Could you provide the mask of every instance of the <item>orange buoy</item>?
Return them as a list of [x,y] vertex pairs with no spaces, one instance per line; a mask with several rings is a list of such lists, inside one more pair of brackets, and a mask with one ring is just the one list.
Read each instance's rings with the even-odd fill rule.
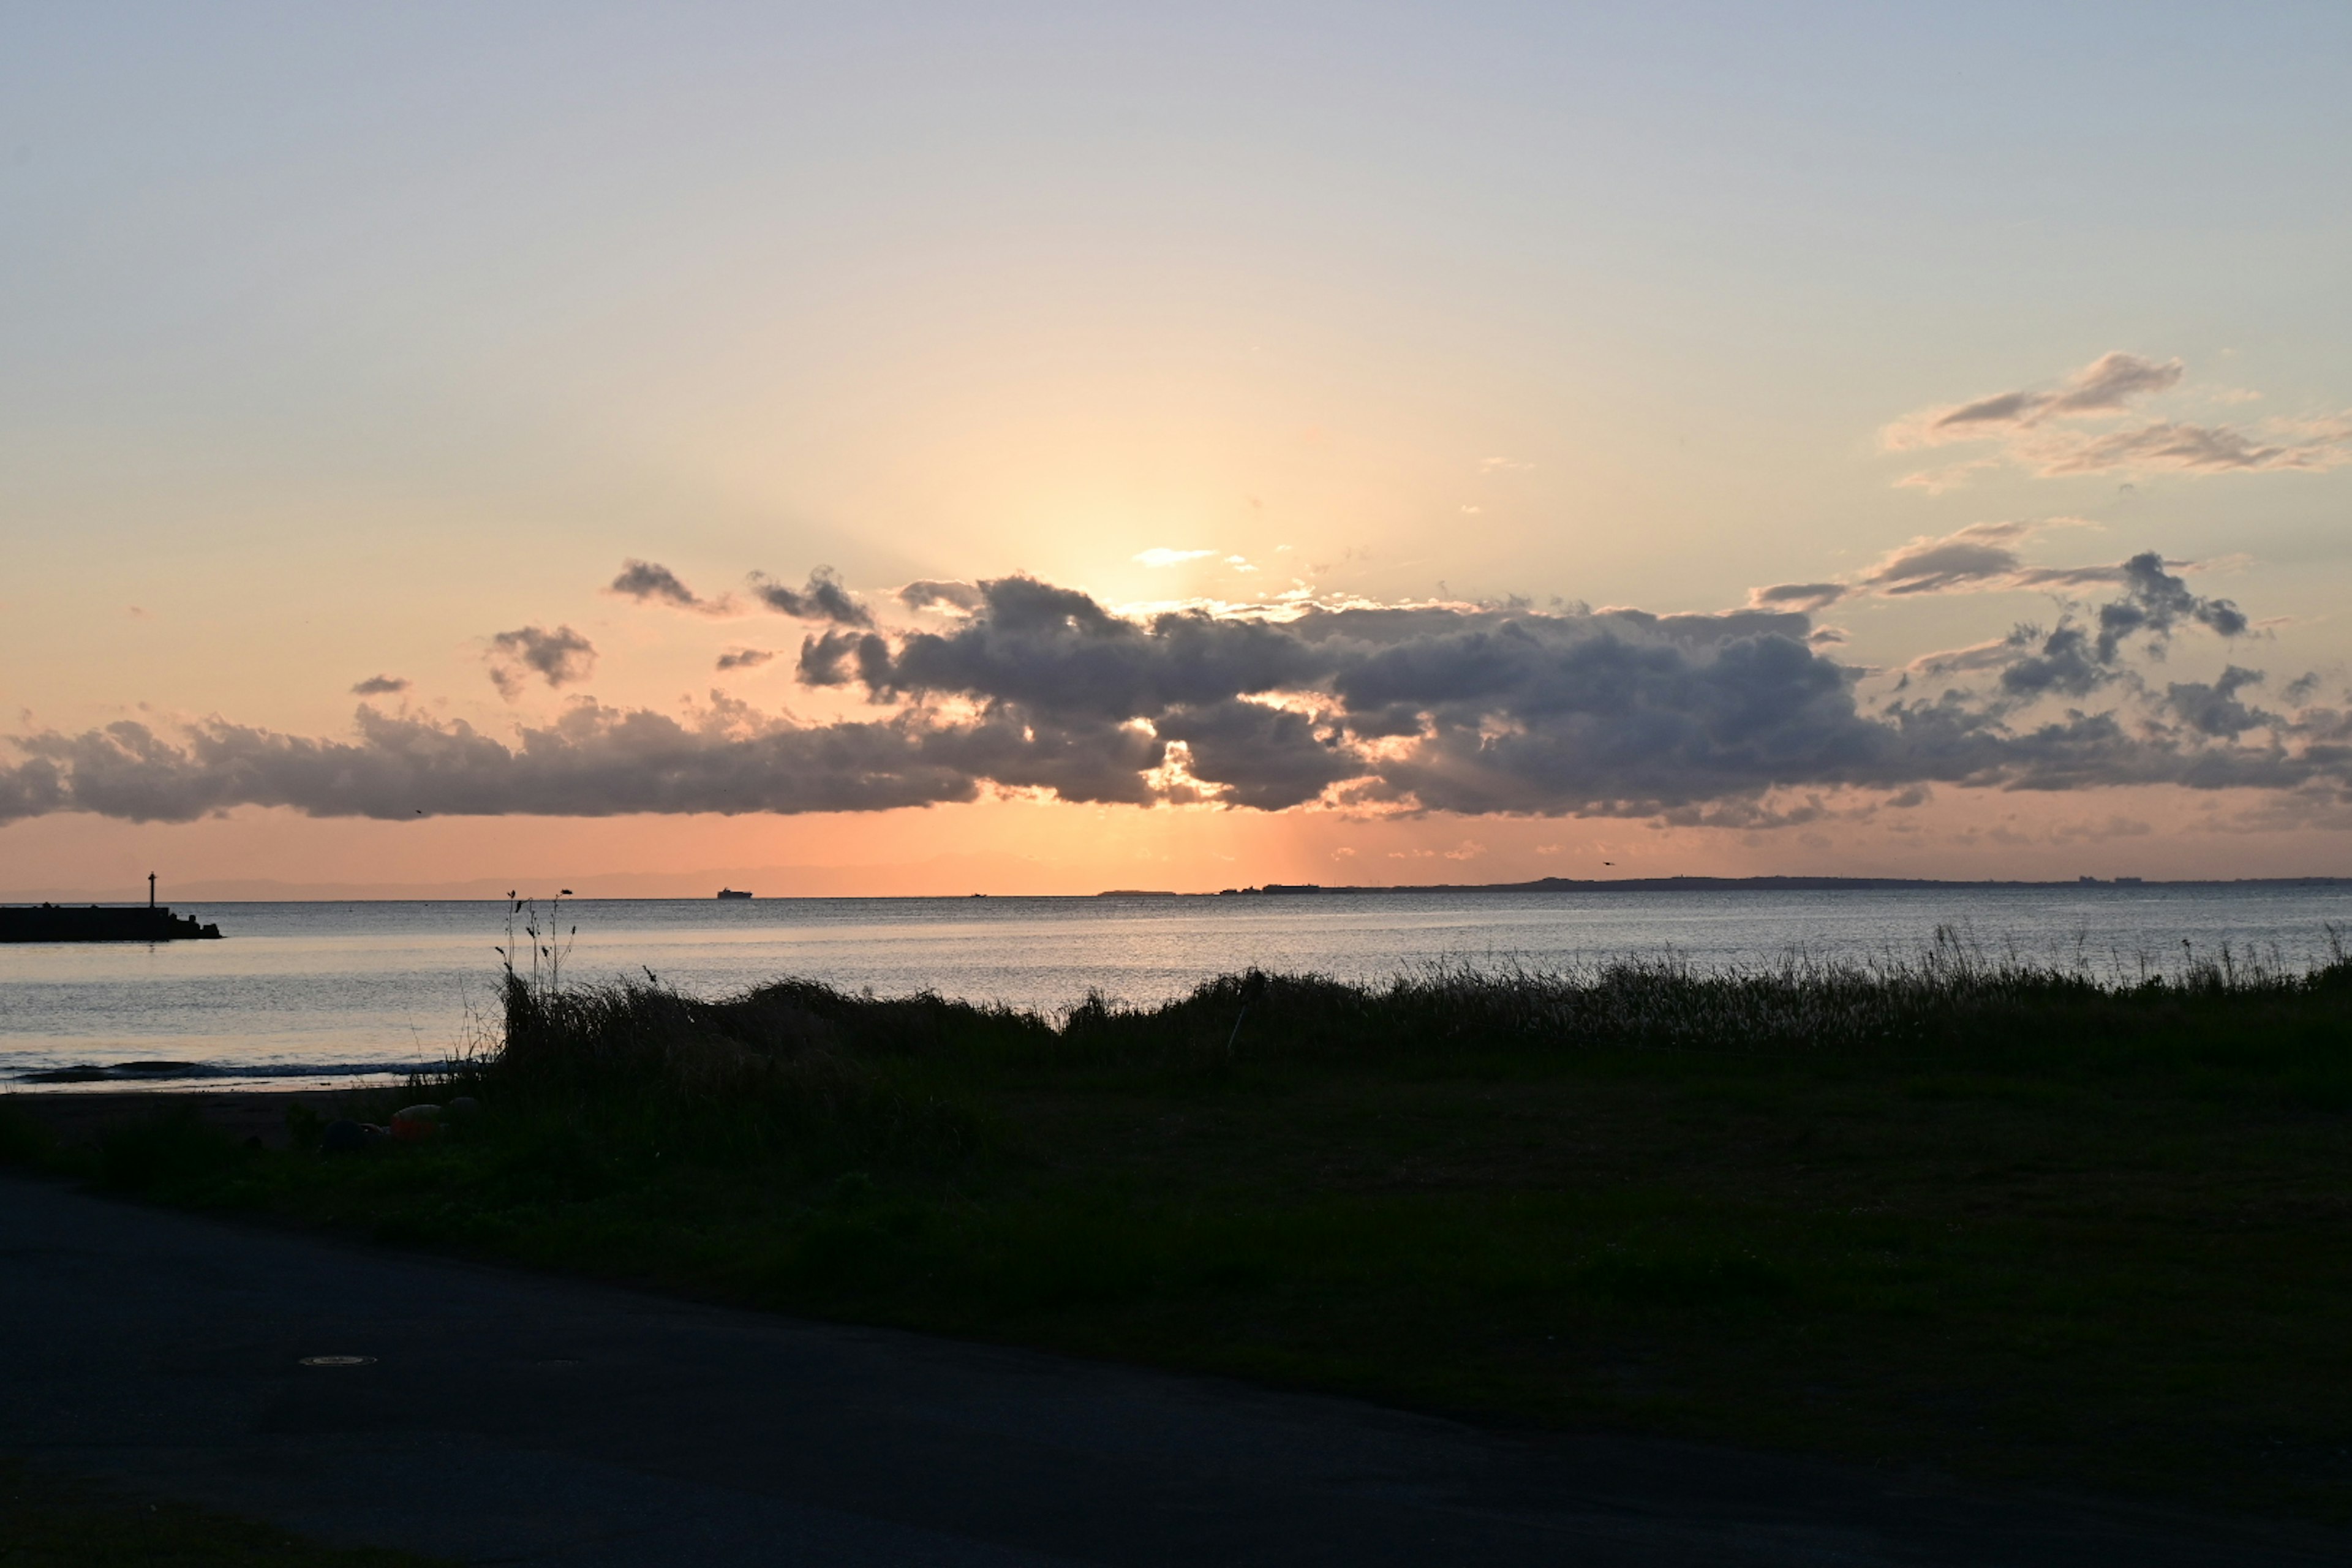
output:
[[407,1142],[421,1142],[434,1137],[438,1131],[438,1120],[442,1113],[439,1106],[432,1104],[418,1104],[398,1110],[391,1120],[390,1131],[394,1138]]

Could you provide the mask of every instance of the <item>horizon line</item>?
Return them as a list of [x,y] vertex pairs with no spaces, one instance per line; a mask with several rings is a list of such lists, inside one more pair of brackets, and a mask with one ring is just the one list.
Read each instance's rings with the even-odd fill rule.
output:
[[[2352,885],[2352,875],[2316,874],[2294,877],[2182,878],[1961,879],[1878,877],[1785,873],[1732,877],[1695,874],[1612,879],[1541,878],[1506,882],[1374,884],[1269,883],[1211,890],[1109,889],[1088,893],[996,893],[982,889],[954,893],[750,894],[750,901],[783,902],[968,900],[978,898],[1043,900],[1187,899],[1545,891],[1640,892],[1685,890],[1839,891],[2008,889],[2052,890],[2093,888],[2328,887]],[[215,897],[180,895],[184,902],[196,904],[500,902],[509,896],[543,901],[562,896],[595,902],[716,902],[717,894],[572,894],[565,893],[328,894],[307,897]],[[0,904],[37,907],[43,903],[103,907],[143,905],[145,899],[62,898],[53,893],[46,898],[0,896]]]

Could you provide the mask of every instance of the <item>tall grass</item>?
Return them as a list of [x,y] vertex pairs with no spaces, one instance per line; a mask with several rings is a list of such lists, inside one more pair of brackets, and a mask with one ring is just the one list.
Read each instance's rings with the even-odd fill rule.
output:
[[719,1000],[692,998],[653,979],[581,987],[508,971],[498,1047],[470,1068],[484,1085],[536,1096],[610,1096],[788,1110],[794,1121],[908,1118],[914,1099],[951,1093],[956,1076],[1003,1067],[1140,1066],[1613,1049],[1778,1053],[2120,1054],[2134,1059],[2305,1052],[2316,1044],[2340,1056],[2352,1017],[2352,959],[2332,929],[2330,960],[2300,969],[2272,956],[2186,951],[2170,966],[2048,963],[1990,951],[1964,931],[1945,926],[1916,954],[1848,959],[1794,953],[1769,968],[1706,968],[1675,958],[1628,958],[1549,969],[1434,963],[1369,985],[1316,974],[1229,973],[1170,1001],[1133,1006],[1094,994],[1059,1017],[921,994],[891,999],[852,994],[812,979],[786,979]]
[[489,1053],[455,1064],[440,1089],[488,1097],[501,1107],[565,1121],[592,1111],[606,1133],[632,1127],[633,1142],[671,1145],[707,1159],[783,1153],[822,1168],[877,1158],[931,1164],[967,1156],[989,1140],[989,1119],[961,1089],[955,1065],[1053,1037],[1052,1026],[1031,1015],[951,1002],[929,994],[888,1000],[850,995],[819,983],[788,979],[717,1001],[691,997],[654,981],[551,986],[509,972],[504,982],[502,1032]]

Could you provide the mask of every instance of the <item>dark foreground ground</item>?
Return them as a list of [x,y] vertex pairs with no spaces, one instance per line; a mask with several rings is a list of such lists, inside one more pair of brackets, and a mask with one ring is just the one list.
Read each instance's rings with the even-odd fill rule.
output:
[[16,1093],[0,1100],[0,1105],[36,1120],[67,1148],[92,1146],[111,1131],[178,1110],[198,1110],[205,1125],[235,1142],[257,1137],[268,1147],[282,1149],[288,1144],[286,1114],[289,1106],[307,1102],[331,1103],[331,1096],[303,1090],[163,1091],[104,1089]]
[[[38,1478],[74,1475],[268,1521],[326,1542],[400,1548],[458,1561],[574,1564],[1453,1563],[1748,1564],[2322,1563],[2352,1560],[2352,1535],[2316,1526],[2236,1524],[2156,1509],[1969,1489],[1925,1473],[1874,1471],[1628,1436],[1507,1436],[1366,1405],[876,1330],[822,1326],[117,1203],[44,1181],[0,1178],[0,1439]],[[306,1367],[319,1355],[370,1356],[364,1366]]]

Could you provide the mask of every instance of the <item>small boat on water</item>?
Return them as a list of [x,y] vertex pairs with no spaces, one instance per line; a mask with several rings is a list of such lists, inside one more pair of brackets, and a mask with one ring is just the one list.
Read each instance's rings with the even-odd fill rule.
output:
[[754,895],[750,891],[722,888],[715,896],[720,900],[751,900]]

